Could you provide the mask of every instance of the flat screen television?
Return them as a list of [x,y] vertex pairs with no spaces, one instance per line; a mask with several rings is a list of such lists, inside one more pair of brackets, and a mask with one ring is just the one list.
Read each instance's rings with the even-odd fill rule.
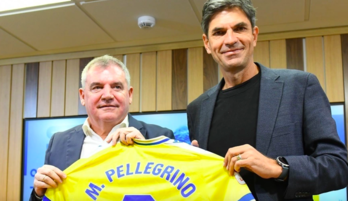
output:
[[[32,190],[34,177],[38,168],[44,164],[44,156],[50,139],[53,134],[57,132],[66,130],[74,126],[81,124],[85,121],[86,116],[75,116],[71,117],[45,118],[30,118],[24,119],[24,141],[22,167],[22,200],[29,200],[30,194]],[[188,135],[186,112],[182,111],[180,112],[167,112],[143,113],[131,114],[137,119],[147,123],[160,125],[173,130],[176,139],[185,142],[190,143]],[[345,131],[344,110],[343,104],[336,104],[331,106],[332,115],[336,122],[338,133],[342,142],[346,143]],[[324,201],[328,200],[333,201],[347,201],[347,188],[322,194],[313,197],[317,201]]]

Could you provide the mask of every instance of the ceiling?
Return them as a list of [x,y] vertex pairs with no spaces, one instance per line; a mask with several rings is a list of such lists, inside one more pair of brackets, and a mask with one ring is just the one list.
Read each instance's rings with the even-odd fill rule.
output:
[[[80,51],[159,44],[200,40],[202,33],[200,26],[201,10],[205,0],[75,0],[68,5],[62,5],[58,8],[54,8],[17,14],[0,13],[0,59],[14,58],[49,54],[66,53]],[[253,0],[253,4],[257,9],[257,24],[260,29],[260,34],[334,27],[348,27],[348,0]],[[140,29],[137,24],[137,18],[144,15],[153,16],[156,20],[156,25],[150,29]]]

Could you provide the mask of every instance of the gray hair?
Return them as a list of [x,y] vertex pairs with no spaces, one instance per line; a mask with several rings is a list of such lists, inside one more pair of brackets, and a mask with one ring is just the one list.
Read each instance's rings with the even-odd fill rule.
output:
[[119,60],[113,57],[108,55],[104,55],[104,56],[97,57],[95,58],[86,65],[82,72],[81,77],[81,84],[83,89],[85,86],[87,74],[90,69],[96,66],[98,66],[104,68],[108,67],[110,65],[116,65],[118,66],[124,71],[126,80],[127,81],[128,89],[130,89],[130,75],[128,70],[126,66]]
[[252,26],[252,28],[254,28],[256,23],[256,10],[253,6],[251,2],[251,0],[207,0],[204,5],[203,7],[202,14],[202,19],[201,26],[205,35],[208,37],[209,24],[213,16],[219,12],[236,7],[238,7],[245,13],[249,20]]

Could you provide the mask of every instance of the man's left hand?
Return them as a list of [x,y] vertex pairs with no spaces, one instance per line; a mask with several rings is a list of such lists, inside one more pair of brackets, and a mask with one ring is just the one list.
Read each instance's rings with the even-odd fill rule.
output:
[[108,135],[105,141],[109,143],[110,141],[113,147],[116,144],[119,138],[121,142],[126,145],[130,145],[134,144],[133,138],[134,139],[145,139],[143,135],[140,132],[140,131],[133,127],[130,127],[126,128],[120,128],[118,129],[114,132]]
[[247,144],[245,145],[237,146],[229,149],[225,156],[224,163],[224,167],[229,171],[230,175],[233,175],[234,171],[239,172],[242,167],[247,169],[253,172],[261,177],[265,179],[274,178],[278,178],[282,171],[282,168],[277,164],[276,160],[269,158],[258,151],[253,147]]

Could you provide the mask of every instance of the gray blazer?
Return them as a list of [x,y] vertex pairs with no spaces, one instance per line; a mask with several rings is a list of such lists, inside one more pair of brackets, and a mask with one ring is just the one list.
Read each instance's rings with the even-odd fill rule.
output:
[[[82,125],[79,125],[66,131],[62,132],[55,133],[50,140],[46,153],[45,160],[45,164],[52,165],[62,170],[66,169],[68,167],[80,158],[82,147],[85,137],[85,135],[82,129]],[[138,129],[145,138],[148,139],[156,137],[163,135],[170,138],[174,139],[174,135],[172,131],[166,128],[161,127],[156,125],[148,124],[138,121],[128,114],[129,122],[129,126]],[[30,199],[31,201],[37,200],[33,192],[32,193]]]
[[[277,182],[272,179],[263,179],[255,175],[255,189],[258,199],[264,201],[291,199],[312,200],[311,195],[345,187],[348,183],[348,175],[347,152],[346,148],[339,138],[336,129],[336,125],[331,115],[329,102],[317,79],[313,74],[296,70],[273,70],[256,63],[260,68],[261,76],[259,106],[256,139],[256,149],[266,156],[274,159],[278,156],[284,156],[290,166],[288,182]],[[189,131],[191,140],[196,139],[202,149],[207,149],[209,130],[218,93],[224,81],[221,82],[190,103],[187,109]]]

